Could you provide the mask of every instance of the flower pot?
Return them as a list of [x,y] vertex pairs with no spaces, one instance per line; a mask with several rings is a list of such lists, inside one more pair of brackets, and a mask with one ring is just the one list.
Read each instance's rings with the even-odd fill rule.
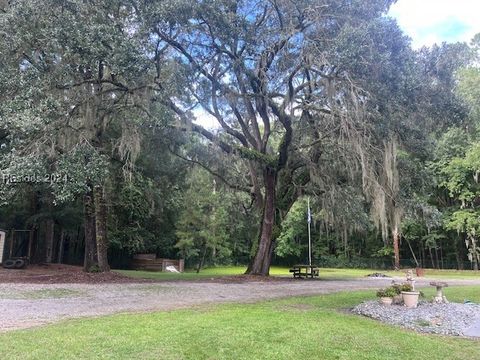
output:
[[389,297],[381,297],[380,299],[380,303],[384,305],[391,305],[393,301],[393,298]]
[[416,270],[416,276],[419,277],[424,277],[425,273],[425,270],[422,268],[418,268],[418,267],[414,270]]
[[418,304],[418,301],[420,293],[416,291],[408,292],[403,291],[401,292],[404,304],[407,308],[416,308]]

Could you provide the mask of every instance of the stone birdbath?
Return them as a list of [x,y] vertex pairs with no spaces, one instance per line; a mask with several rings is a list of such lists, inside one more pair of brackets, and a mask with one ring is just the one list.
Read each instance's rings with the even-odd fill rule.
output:
[[436,287],[436,291],[437,291],[436,295],[433,299],[433,302],[436,303],[440,304],[441,303],[449,303],[444,294],[443,293],[443,289],[444,287],[448,287],[448,284],[445,282],[430,282],[430,285]]

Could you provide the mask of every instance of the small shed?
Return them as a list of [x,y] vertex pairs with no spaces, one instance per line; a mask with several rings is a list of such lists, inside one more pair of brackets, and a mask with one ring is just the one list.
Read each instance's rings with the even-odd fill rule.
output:
[[180,272],[184,272],[184,259],[177,259],[179,260],[161,258],[157,258],[156,254],[137,254],[133,256],[131,264],[131,268],[135,270],[158,271],[166,271],[167,266],[173,266]]

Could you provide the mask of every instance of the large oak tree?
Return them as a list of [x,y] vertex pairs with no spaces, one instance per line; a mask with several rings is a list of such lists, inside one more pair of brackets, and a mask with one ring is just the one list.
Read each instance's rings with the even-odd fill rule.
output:
[[[276,0],[242,1],[226,0],[221,1],[175,1],[152,5],[144,11],[152,32],[151,39],[158,46],[155,55],[159,60],[165,56],[175,61],[179,79],[187,84],[183,90],[162,100],[182,119],[184,125],[200,135],[223,153],[242,158],[247,166],[252,197],[262,213],[259,235],[247,273],[268,275],[275,240],[282,220],[305,186],[315,179],[317,183],[348,181],[335,175],[363,174],[366,191],[372,194],[382,188],[369,186],[377,175],[374,161],[370,159],[370,141],[376,120],[388,118],[397,104],[386,106],[376,100],[387,95],[382,101],[387,103],[391,84],[399,80],[395,86],[402,86],[403,65],[395,69],[394,63],[402,61],[408,45],[395,24],[382,17],[393,1],[344,1],[336,0],[298,1]],[[217,121],[219,127],[214,130],[202,126],[201,118],[207,115]],[[327,161],[335,161],[337,168],[332,174]],[[374,86],[364,86],[369,79]],[[383,129],[383,136],[388,137],[388,130]],[[190,111],[195,105],[202,110]],[[339,167],[346,170],[338,172]]]

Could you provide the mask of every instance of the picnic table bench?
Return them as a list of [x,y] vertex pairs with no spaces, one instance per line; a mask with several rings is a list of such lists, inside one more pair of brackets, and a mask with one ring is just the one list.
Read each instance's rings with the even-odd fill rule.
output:
[[313,265],[294,265],[288,272],[293,273],[293,277],[296,278],[311,278],[318,277],[319,275],[319,269],[317,266]]

